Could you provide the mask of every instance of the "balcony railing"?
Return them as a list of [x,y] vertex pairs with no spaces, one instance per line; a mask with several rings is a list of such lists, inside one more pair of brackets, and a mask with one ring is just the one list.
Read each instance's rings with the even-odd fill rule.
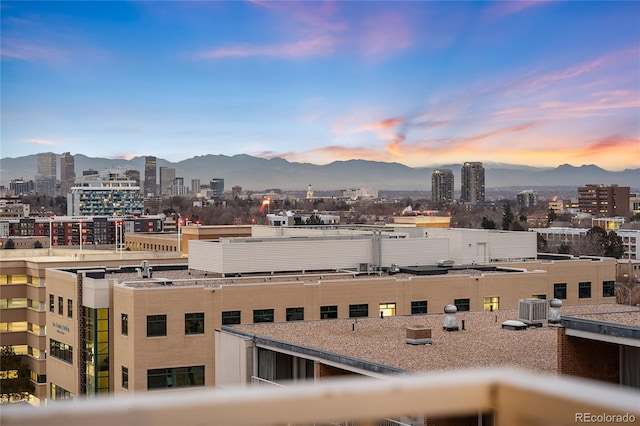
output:
[[633,423],[640,420],[640,390],[564,376],[547,376],[515,370],[475,370],[443,372],[412,376],[391,376],[387,379],[358,378],[327,380],[286,387],[141,393],[133,396],[53,403],[41,408],[3,407],[2,426],[38,426],[49,424],[70,426],[101,425],[185,425],[281,425],[344,424],[373,425],[386,418],[414,418],[417,424],[429,423],[430,419],[451,419],[465,417],[483,418],[481,414],[489,414],[492,423],[498,426],[531,425],[573,425],[577,423]]

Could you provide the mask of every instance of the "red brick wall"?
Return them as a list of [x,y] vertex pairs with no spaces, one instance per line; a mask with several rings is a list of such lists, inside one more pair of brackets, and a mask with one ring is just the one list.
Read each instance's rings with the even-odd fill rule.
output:
[[619,346],[615,344],[588,339],[570,336],[566,336],[564,327],[558,327],[558,373],[593,379],[618,384],[620,379],[619,374]]

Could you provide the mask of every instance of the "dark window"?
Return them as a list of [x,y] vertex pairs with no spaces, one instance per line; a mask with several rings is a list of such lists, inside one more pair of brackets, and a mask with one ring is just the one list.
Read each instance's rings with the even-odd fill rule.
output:
[[427,301],[412,301],[411,304],[411,313],[412,315],[421,314],[426,314],[427,312]]
[[615,295],[615,282],[613,281],[603,281],[603,297],[614,297]]
[[578,295],[579,293],[579,298],[591,298],[591,282],[579,282],[579,289]]
[[459,312],[466,311],[470,311],[470,299],[466,298],[467,299],[454,299],[454,304]]
[[204,313],[186,313],[185,316],[185,334],[204,334]]
[[50,396],[52,400],[70,400],[72,396],[71,392],[59,386],[54,383],[50,383]]
[[36,372],[32,371],[30,371],[30,379],[35,382],[38,383],[42,384],[46,383],[47,376],[45,375],[47,374],[37,374]]
[[349,316],[350,318],[361,317],[368,317],[368,304],[352,304],[354,305],[349,305]]
[[50,339],[50,348],[49,355],[54,358],[56,358],[70,364],[73,364],[73,347],[65,343]]
[[320,311],[320,318],[323,319],[333,319],[338,318],[338,308],[335,304],[331,306],[321,306]]
[[228,325],[241,324],[241,311],[226,311],[222,312],[222,325]]
[[274,309],[261,309],[257,310],[254,310],[253,317],[253,322],[255,323],[270,322],[274,322]]
[[121,316],[121,334],[126,335],[128,335],[128,314],[122,313]]
[[64,313],[64,301],[63,297],[58,296],[58,313],[59,315],[63,315]]
[[126,389],[128,389],[128,379],[129,381],[128,374],[128,367],[126,367],[122,366],[122,387]]
[[287,308],[286,311],[286,321],[300,321],[304,320],[304,308],[302,307],[298,307],[294,308]]
[[67,299],[67,316],[70,318],[74,317],[73,316],[73,303],[72,299]]
[[49,311],[53,313],[54,311],[55,313],[55,298],[53,294],[50,294],[49,297]]
[[554,285],[554,298],[559,299],[566,299],[566,294],[567,296],[566,289],[566,283],[557,283],[555,284]]
[[153,369],[147,371],[148,390],[183,387],[204,386],[204,366],[199,366]]
[[147,337],[162,336],[167,336],[166,325],[166,315],[151,315],[147,317]]

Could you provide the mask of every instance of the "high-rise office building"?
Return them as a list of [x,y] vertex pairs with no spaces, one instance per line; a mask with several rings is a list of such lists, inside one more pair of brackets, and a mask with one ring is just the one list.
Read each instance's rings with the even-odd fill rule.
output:
[[171,187],[176,176],[175,174],[176,172],[175,168],[167,167],[159,167],[160,189],[160,195],[171,195]]
[[69,193],[70,190],[73,186],[76,178],[75,169],[74,156],[69,153],[70,152],[66,152],[61,154],[60,159],[60,168],[61,170],[60,174],[61,194],[64,196]]
[[625,217],[630,214],[630,187],[624,187],[616,185],[606,186],[602,184],[589,184],[578,188],[578,201],[579,209],[584,213],[588,213],[598,217],[613,217],[618,216]]
[[191,182],[191,190],[192,194],[196,194],[200,192],[200,179],[192,179]]
[[461,170],[461,201],[469,203],[481,203],[485,201],[485,170],[481,162],[465,162]]
[[126,178],[130,180],[135,181],[137,186],[140,186],[140,173],[138,170],[131,169],[127,170],[126,170],[124,174],[125,174]]
[[145,166],[144,189],[144,195],[156,195],[157,191],[157,164],[155,156],[145,156]]
[[55,196],[56,178],[56,155],[53,153],[41,153],[37,155],[37,173],[35,179],[36,192],[43,195],[50,196]]
[[532,190],[526,190],[517,193],[517,202],[518,206],[523,208],[532,207],[536,205],[538,201],[538,194]]
[[444,202],[452,202],[454,198],[454,175],[452,170],[448,169],[436,169],[432,174],[431,185],[432,183],[432,201],[437,203]]
[[210,188],[213,192],[212,198],[221,198],[224,192],[224,179],[222,178],[212,178],[210,181]]

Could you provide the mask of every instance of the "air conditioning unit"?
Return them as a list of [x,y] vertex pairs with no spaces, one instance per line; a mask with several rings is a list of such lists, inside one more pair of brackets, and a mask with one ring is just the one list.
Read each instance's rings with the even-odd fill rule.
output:
[[368,273],[369,271],[369,264],[367,263],[360,263],[359,265],[358,272],[364,273]]
[[518,320],[529,325],[540,326],[547,321],[547,301],[539,299],[520,299],[519,302],[519,311],[518,309],[519,316]]

